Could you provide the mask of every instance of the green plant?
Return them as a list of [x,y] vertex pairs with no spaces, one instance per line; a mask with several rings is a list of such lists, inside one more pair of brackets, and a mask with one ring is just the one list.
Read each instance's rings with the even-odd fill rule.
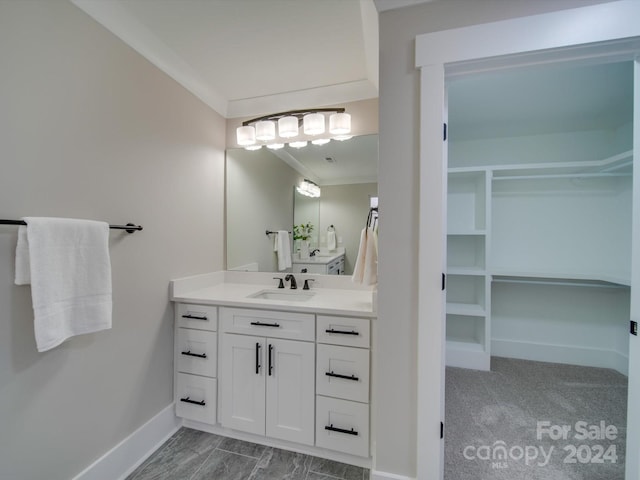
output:
[[314,228],[313,224],[309,223],[306,224],[294,225],[294,229],[293,240],[301,240],[305,241],[311,239],[311,234]]

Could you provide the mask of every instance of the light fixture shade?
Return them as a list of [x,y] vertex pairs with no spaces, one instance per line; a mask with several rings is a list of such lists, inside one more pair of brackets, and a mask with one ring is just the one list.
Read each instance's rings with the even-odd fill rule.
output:
[[266,145],[268,149],[275,150],[281,149],[285,146],[284,145],[283,143],[274,143],[272,144],[268,144]]
[[295,148],[302,148],[308,145],[308,141],[296,141],[294,142],[289,143],[289,146]]
[[245,150],[252,151],[260,150],[261,149],[263,145],[259,144],[253,144],[255,145],[244,146]]
[[263,141],[267,141],[275,139],[275,133],[276,131],[275,126],[275,122],[266,120],[268,121],[260,121],[255,124],[255,131],[256,129],[255,139]]
[[253,126],[242,126],[237,128],[237,141],[238,145],[243,146],[248,146],[254,144],[256,141],[256,134],[255,130]]
[[325,129],[325,119],[323,114],[319,113],[312,113],[304,116],[303,119],[304,129],[304,133],[308,135],[318,135],[324,133]]
[[352,136],[354,135],[338,135],[334,137],[332,137],[333,140],[344,141],[348,140],[354,137]]
[[278,128],[279,136],[285,138],[290,138],[298,136],[298,118],[294,116],[286,116],[278,119]]
[[332,139],[324,138],[318,138],[320,139],[315,139],[310,142],[314,145],[315,145],[319,146],[324,145],[330,142],[331,140]]
[[329,130],[331,134],[338,135],[345,135],[351,132],[351,118],[350,114],[346,113],[335,113],[330,116],[329,121]]

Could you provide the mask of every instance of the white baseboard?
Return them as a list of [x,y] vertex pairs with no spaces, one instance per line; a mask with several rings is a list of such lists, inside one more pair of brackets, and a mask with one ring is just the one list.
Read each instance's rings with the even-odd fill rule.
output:
[[491,355],[495,356],[537,361],[568,364],[613,369],[624,375],[628,375],[628,357],[616,351],[572,346],[517,341],[504,339],[493,339],[491,343]]
[[183,421],[175,416],[173,403],[164,409],[126,438],[119,443],[74,478],[73,480],[98,480],[113,479],[123,480],[163,443],[181,427]]
[[371,470],[370,477],[371,480],[415,480],[415,478],[413,477],[404,476],[375,470]]

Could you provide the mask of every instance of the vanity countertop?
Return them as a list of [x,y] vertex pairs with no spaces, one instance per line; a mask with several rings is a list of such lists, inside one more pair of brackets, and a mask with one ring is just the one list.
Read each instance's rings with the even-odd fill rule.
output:
[[297,253],[292,256],[292,263],[297,264],[328,264],[343,255],[344,255],[344,251],[330,252],[325,252],[321,251],[321,252],[313,256],[305,259],[301,259]]
[[[184,278],[171,281],[171,300],[186,303],[279,310],[338,315],[345,315],[370,318],[376,316],[376,292],[374,288],[352,284],[350,277],[334,278],[341,276],[295,274],[299,289],[293,291],[288,288],[278,289],[274,276],[283,277],[286,273],[237,272],[226,271]],[[250,297],[264,290],[275,292],[292,293],[290,292],[313,293],[312,297],[304,301],[272,300]],[[314,279],[310,290],[301,290],[305,279]]]

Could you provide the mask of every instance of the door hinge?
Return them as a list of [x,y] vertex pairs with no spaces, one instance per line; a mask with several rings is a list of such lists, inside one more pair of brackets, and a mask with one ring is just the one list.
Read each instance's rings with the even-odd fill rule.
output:
[[635,321],[630,321],[630,333],[635,336],[639,335],[638,334],[638,323]]
[[447,125],[445,122],[443,125],[443,141],[446,141],[447,139]]
[[440,422],[440,439],[443,439],[444,435],[444,423],[442,422]]
[[442,274],[442,284],[441,288],[443,292],[446,288],[446,276],[443,272]]

